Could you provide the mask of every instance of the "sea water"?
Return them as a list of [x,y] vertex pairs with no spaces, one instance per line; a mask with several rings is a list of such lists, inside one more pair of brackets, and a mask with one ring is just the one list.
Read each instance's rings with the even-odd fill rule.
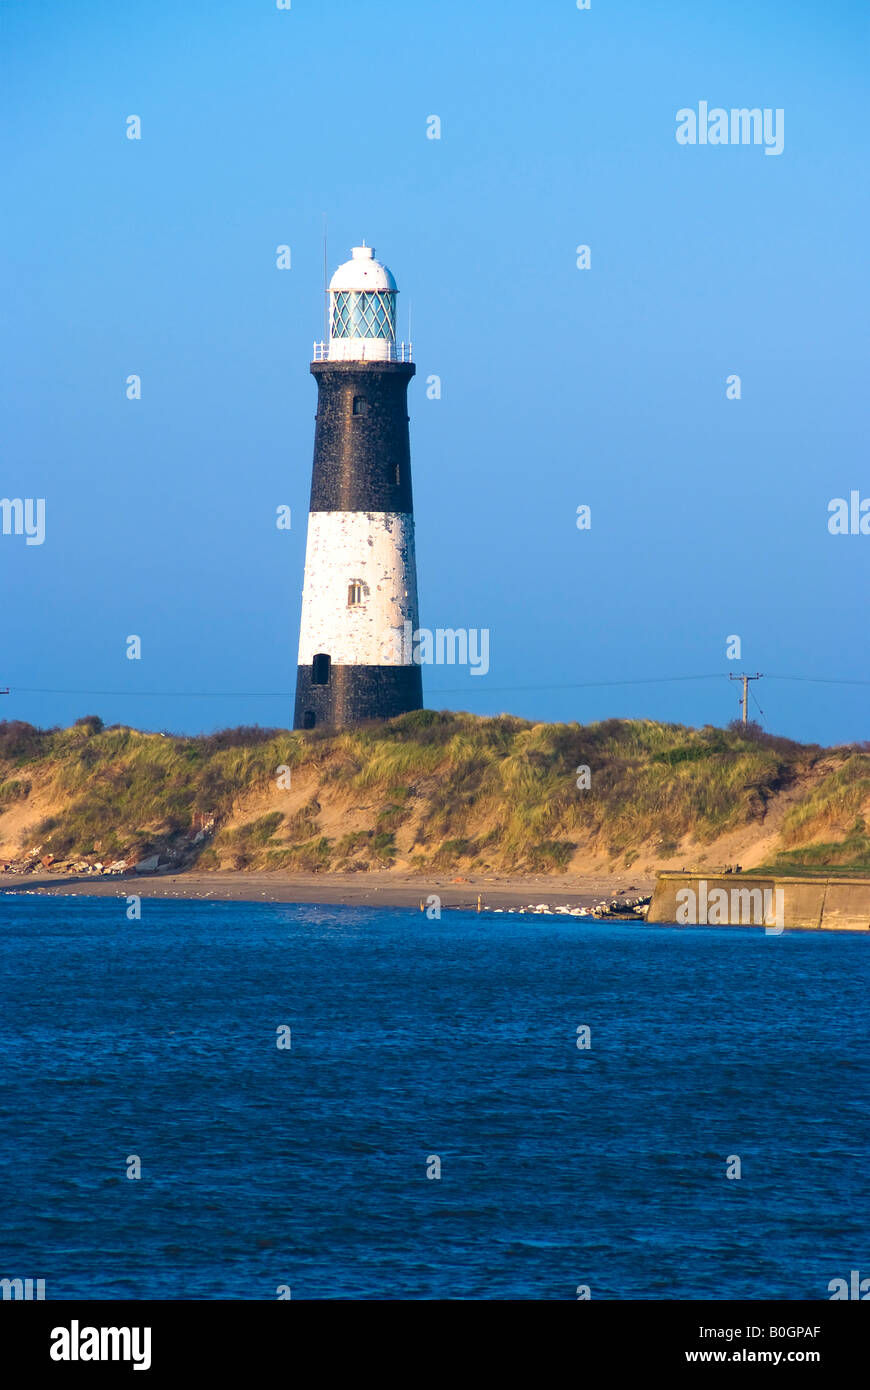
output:
[[865,934],[694,928],[445,912],[439,922],[409,910],[143,900],[141,920],[128,920],[125,899],[0,895],[0,1095],[1,1278],[45,1279],[45,1297],[204,1299],[576,1299],[761,1299],[827,1299],[830,1281],[870,1267],[864,1219],[870,1195],[866,1142],[870,1077],[866,1030],[869,937]]

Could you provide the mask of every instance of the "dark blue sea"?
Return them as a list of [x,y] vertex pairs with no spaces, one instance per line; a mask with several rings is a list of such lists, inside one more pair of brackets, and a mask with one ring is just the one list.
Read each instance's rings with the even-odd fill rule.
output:
[[[870,1269],[865,1219],[870,1197],[866,1143],[870,1076],[866,1023],[870,938],[863,934],[677,928],[444,912],[441,922],[404,910],[144,900],[141,921],[127,921],[124,899],[46,898],[0,895],[3,1005],[0,1027],[0,1189],[3,1205],[0,1277],[45,1278],[47,1298],[275,1299],[282,1285],[297,1299],[573,1300],[584,1284],[593,1299],[827,1299],[830,1280]],[[141,1178],[126,1177],[133,1155],[141,1159]],[[581,1026],[591,1029],[591,1047],[576,1046]],[[290,1027],[290,1048],[275,1045],[283,1026]],[[735,1156],[743,1176],[725,1177]]]

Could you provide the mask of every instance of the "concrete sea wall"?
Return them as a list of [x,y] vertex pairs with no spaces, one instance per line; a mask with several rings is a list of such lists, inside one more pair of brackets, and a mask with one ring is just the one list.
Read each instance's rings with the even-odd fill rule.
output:
[[658,877],[647,917],[648,922],[689,924],[770,926],[835,930],[870,930],[870,878],[781,877],[748,873],[717,874],[661,872]]

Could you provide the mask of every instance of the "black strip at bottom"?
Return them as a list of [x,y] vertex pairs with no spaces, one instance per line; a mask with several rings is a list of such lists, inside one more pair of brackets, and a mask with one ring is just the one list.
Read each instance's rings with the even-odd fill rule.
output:
[[[319,727],[343,728],[374,720],[385,720],[407,712],[422,708],[422,677],[420,665],[394,666],[332,666],[323,662],[298,667],[294,725],[295,730]],[[314,683],[314,676],[326,677],[325,683]]]

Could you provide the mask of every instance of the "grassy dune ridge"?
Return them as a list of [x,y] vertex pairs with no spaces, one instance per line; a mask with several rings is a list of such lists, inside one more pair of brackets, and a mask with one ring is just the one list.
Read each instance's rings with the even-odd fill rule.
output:
[[[636,865],[643,870],[737,860],[745,866],[869,868],[870,851],[864,820],[870,803],[870,754],[863,746],[823,749],[748,730],[687,727],[644,720],[610,720],[590,725],[533,723],[516,717],[421,711],[388,722],[343,732],[241,728],[198,737],[148,733],[86,717],[67,729],[40,730],[23,723],[0,723],[0,860],[15,860],[32,850],[62,862],[126,859],[132,863],[153,853],[180,867],[321,871],[378,868],[553,872]],[[590,768],[591,787],[579,790],[576,777],[581,766]]]

